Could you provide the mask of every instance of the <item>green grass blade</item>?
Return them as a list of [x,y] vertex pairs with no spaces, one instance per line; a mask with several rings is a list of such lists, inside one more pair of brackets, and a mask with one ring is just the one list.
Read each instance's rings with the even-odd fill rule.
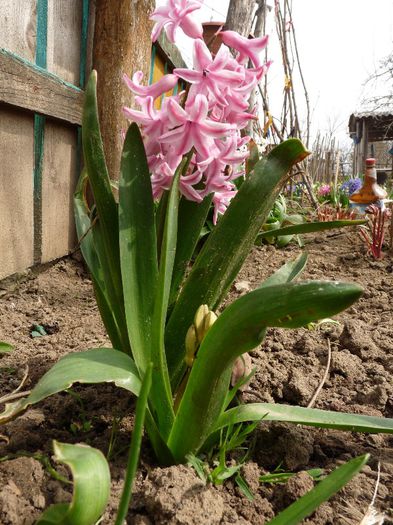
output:
[[175,302],[188,264],[193,254],[200,237],[200,233],[206,220],[212,201],[212,195],[205,197],[202,203],[198,203],[188,200],[183,197],[180,201],[179,208],[178,235],[173,275],[169,303],[170,305]]
[[70,388],[75,383],[94,384],[104,382],[112,382],[138,396],[140,388],[140,379],[134,361],[124,353],[110,348],[100,348],[69,354],[61,359],[44,375],[33,389],[29,396],[11,404],[7,404],[4,412],[0,414],[0,423],[8,421],[31,405],[35,404],[52,395]]
[[301,274],[305,267],[307,262],[308,256],[305,252],[299,255],[294,261],[290,261],[285,264],[274,273],[265,280],[258,288],[263,288],[293,281],[295,279]]
[[136,472],[139,460],[144,424],[146,412],[148,404],[148,396],[150,391],[152,379],[152,363],[147,366],[145,375],[143,379],[139,397],[136,405],[134,425],[129,453],[125,480],[117,515],[115,525],[122,525],[125,521],[131,499],[131,494],[133,482]]
[[231,409],[222,414],[218,419],[214,427],[214,432],[229,425],[249,421],[279,421],[321,428],[329,428],[338,430],[374,433],[393,433],[393,418],[385,418],[338,412],[326,411],[318,409],[301,407],[269,403],[257,403],[238,406]]
[[169,320],[166,337],[168,362],[172,382],[176,384],[181,372],[184,353],[184,342],[186,333],[192,322],[194,314],[201,304],[206,304],[213,310],[220,303],[236,276],[253,245],[258,232],[271,209],[286,175],[293,164],[303,159],[308,154],[299,140],[291,139],[276,147],[267,158],[257,163],[252,173],[244,182],[228,209],[210,235],[198,256],[190,274],[186,280]]
[[368,461],[370,455],[366,454],[349,461],[335,470],[322,481],[317,484],[316,487],[300,498],[274,518],[268,522],[268,525],[296,525],[302,521],[319,507],[322,503],[326,501],[350,481],[361,469]]
[[[363,292],[357,285],[333,282],[313,281],[296,283],[287,283],[258,289],[238,299],[225,309],[207,333],[201,345],[191,371],[187,386],[178,410],[168,444],[177,460],[182,462],[185,455],[191,452],[196,453],[215,425],[225,403],[225,395],[217,395],[224,387],[228,388],[228,373],[235,359],[242,354],[258,346],[264,335],[266,327],[296,328],[308,324],[313,319],[319,319],[333,315],[350,306]],[[220,385],[220,391],[217,386],[224,377],[226,384]]]
[[121,271],[123,283],[125,311],[129,336],[131,342],[133,356],[138,369],[143,373],[150,359],[151,343],[152,320],[158,273],[157,252],[154,207],[150,175],[143,143],[138,126],[134,122],[128,129],[123,149],[121,164],[121,172],[119,188],[119,234]]
[[334,229],[365,224],[366,220],[335,220],[337,221],[315,222],[310,222],[288,226],[274,230],[274,232],[268,231],[261,232],[258,234],[258,238],[263,238],[271,236],[274,234],[274,237],[289,235],[301,234],[317,232]]
[[54,441],[53,445],[55,457],[58,461],[67,465],[72,472],[74,484],[73,498],[70,504],[62,504],[49,507],[37,521],[37,525],[93,525],[102,515],[109,499],[110,491],[110,474],[108,464],[103,454],[98,450],[87,445],[81,444],[74,445],[61,443]]

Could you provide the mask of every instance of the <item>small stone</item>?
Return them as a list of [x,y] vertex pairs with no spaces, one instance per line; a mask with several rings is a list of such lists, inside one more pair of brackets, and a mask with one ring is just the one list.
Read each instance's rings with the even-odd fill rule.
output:
[[235,291],[239,293],[246,293],[251,291],[251,286],[249,281],[239,281],[234,284]]

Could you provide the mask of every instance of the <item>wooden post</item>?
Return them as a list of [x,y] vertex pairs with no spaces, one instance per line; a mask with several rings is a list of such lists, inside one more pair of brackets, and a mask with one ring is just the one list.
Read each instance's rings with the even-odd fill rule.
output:
[[127,129],[128,124],[122,113],[122,107],[132,105],[133,98],[129,91],[124,85],[122,78],[123,73],[130,75],[139,70],[143,71],[146,84],[148,83],[151,57],[151,42],[150,38],[152,23],[149,18],[154,8],[154,0],[146,0],[96,0],[96,12],[94,36],[93,61],[93,67],[97,70],[98,78],[98,101],[101,130],[108,169],[111,178],[117,179],[119,173],[122,142],[121,131]]

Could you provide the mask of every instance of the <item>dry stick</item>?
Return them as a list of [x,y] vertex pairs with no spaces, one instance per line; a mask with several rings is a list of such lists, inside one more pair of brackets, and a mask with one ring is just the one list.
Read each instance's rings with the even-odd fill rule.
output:
[[307,406],[307,408],[311,408],[315,403],[315,402],[323,387],[328,377],[331,361],[331,348],[330,341],[331,340],[327,339],[328,343],[328,358],[326,368],[323,376],[321,381],[314,394]]
[[382,513],[378,513],[374,506],[377,495],[380,482],[381,471],[380,468],[380,462],[378,462],[377,477],[376,483],[373,496],[370,504],[367,509],[367,511],[365,515],[359,524],[360,525],[367,525],[371,524],[378,525],[382,525],[385,517]]
[[27,379],[29,372],[29,368],[27,365],[23,377],[19,385],[14,391],[9,394],[5,395],[0,398],[0,404],[4,404],[5,403],[25,396],[30,394],[30,391],[19,392],[25,383]]
[[[291,28],[292,32],[292,36],[294,47],[297,63],[298,68],[301,80],[303,87],[306,104],[306,147],[310,146],[309,145],[310,133],[310,106],[308,92],[306,87],[302,69],[300,64],[300,60],[299,56],[296,36],[293,22]],[[288,10],[290,17],[291,22],[292,20],[292,9],[288,3]]]

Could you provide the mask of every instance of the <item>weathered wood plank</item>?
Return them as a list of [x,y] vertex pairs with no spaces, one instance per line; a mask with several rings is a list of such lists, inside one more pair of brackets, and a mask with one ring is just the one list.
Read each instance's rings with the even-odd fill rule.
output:
[[33,264],[33,161],[34,157],[33,146],[33,116],[7,108],[0,107],[0,226],[0,280],[14,273],[22,271]]
[[48,29],[47,52],[47,69],[61,78],[75,85],[79,85],[81,33],[82,25],[82,0],[53,0],[48,3]]
[[0,48],[4,48],[14,53],[19,55],[28,60],[34,62],[36,47],[36,0],[25,0],[21,1],[9,0],[1,0],[1,9],[0,23],[1,27],[0,34]]
[[5,50],[0,49],[0,101],[5,103],[75,124],[81,124],[83,100],[83,91],[63,81],[57,77],[36,66],[28,63],[22,59],[14,56]]
[[75,190],[77,179],[77,132],[75,128],[46,119],[42,180],[42,262],[44,263],[65,255],[76,245],[76,239],[73,215],[73,194]]

